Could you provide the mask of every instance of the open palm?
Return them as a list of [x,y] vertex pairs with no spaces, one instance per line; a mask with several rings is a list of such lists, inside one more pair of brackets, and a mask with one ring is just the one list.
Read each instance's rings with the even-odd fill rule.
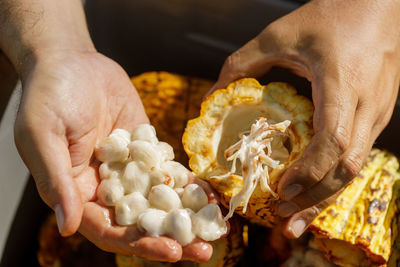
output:
[[35,179],[39,193],[44,201],[56,211],[58,225],[61,234],[69,235],[78,230],[99,247],[108,251],[140,256],[154,260],[176,261],[183,258],[201,261],[208,260],[212,252],[211,244],[198,240],[183,248],[174,240],[167,237],[146,237],[134,227],[121,227],[114,224],[112,210],[96,203],[96,189],[99,181],[96,162],[93,158],[94,147],[98,141],[104,138],[115,128],[121,128],[132,131],[136,124],[149,122],[137,93],[127,75],[119,65],[99,53],[93,52],[61,51],[52,52],[44,56],[38,57],[23,77],[23,94],[20,108],[15,126],[15,137],[18,150]]

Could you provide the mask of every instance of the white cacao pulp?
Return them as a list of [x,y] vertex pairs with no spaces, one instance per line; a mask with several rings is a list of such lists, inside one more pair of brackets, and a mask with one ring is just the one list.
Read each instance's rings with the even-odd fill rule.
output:
[[101,180],[105,179],[116,178],[121,178],[123,170],[124,170],[125,166],[125,164],[120,162],[111,162],[109,163],[105,162],[101,164],[99,168],[99,175]]
[[129,138],[127,141],[127,135],[129,132],[120,129],[116,129],[105,139],[101,142],[99,144],[96,148],[95,153],[96,158],[100,161],[105,162],[123,162],[128,158],[129,154],[129,149],[126,147],[129,143]]
[[171,188],[166,185],[162,184],[154,186],[153,186],[149,194],[148,198],[151,205],[151,206],[168,212],[169,211],[174,209],[178,209],[182,207],[182,204],[180,199],[177,193]]
[[143,231],[148,233],[149,235],[154,236],[159,236],[165,234],[164,227],[164,220],[168,213],[162,210],[150,208],[145,211],[139,216],[138,223],[139,228]]
[[100,164],[99,173],[101,182],[97,190],[97,196],[101,204],[114,207],[117,224],[125,226],[134,225],[141,231],[151,236],[167,235],[175,239],[182,245],[187,245],[197,236],[207,241],[216,240],[226,233],[227,228],[218,205],[208,203],[208,197],[204,190],[197,184],[188,184],[190,172],[180,163],[173,161],[174,155],[172,147],[168,143],[158,141],[154,127],[147,124],[138,125],[131,134],[123,129],[116,129],[104,140],[99,143],[95,151],[96,158],[104,163]]
[[205,192],[199,185],[195,184],[188,184],[184,189],[184,191],[182,195],[182,203],[185,208],[189,208],[195,212],[199,211],[200,209],[208,204],[208,198]]
[[148,124],[140,124],[142,125],[138,125],[133,131],[131,135],[131,139],[132,141],[137,140],[141,140],[146,141],[152,144],[157,144],[158,142],[158,140],[156,136],[156,132],[154,127],[152,125]]
[[175,187],[184,187],[188,182],[188,177],[189,171],[181,164],[177,162],[173,161],[167,161],[161,164],[161,169],[165,171],[170,177],[174,177],[175,183]]
[[134,192],[125,196],[120,199],[120,201],[115,205],[116,220],[119,225],[131,225],[136,223],[138,216],[143,212],[149,208],[149,204],[147,199],[139,192]]
[[150,181],[148,173],[147,173],[140,168],[137,162],[133,161],[131,161],[126,165],[125,170],[123,176],[121,180],[124,187],[126,193],[138,192],[142,193],[146,197],[150,189]]
[[208,204],[197,212],[197,213],[192,216],[193,226],[193,231],[197,236],[206,241],[210,241],[218,239],[221,236],[227,233],[227,226],[225,221],[222,216],[220,208],[215,204]]
[[164,221],[164,229],[165,233],[177,240],[180,244],[184,246],[192,242],[195,236],[192,231],[192,224],[190,215],[187,209],[175,209],[168,213]]
[[155,145],[146,141],[140,140],[136,140],[134,141],[128,145],[133,162],[134,161],[139,163],[144,170],[149,170],[154,167],[158,167],[161,162],[161,156]]
[[97,194],[99,199],[101,203],[108,206],[112,206],[116,204],[124,195],[124,189],[122,185],[120,180],[117,178],[109,178],[111,179],[102,180],[99,186],[98,185]]

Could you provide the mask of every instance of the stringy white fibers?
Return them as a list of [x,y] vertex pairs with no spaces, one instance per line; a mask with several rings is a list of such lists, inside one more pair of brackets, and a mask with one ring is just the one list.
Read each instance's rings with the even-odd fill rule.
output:
[[96,158],[103,162],[99,169],[101,182],[96,193],[101,204],[115,208],[115,217],[117,224],[126,226],[135,225],[141,231],[151,236],[168,235],[176,240],[182,245],[188,245],[196,236],[208,241],[216,240],[227,232],[227,226],[223,218],[219,206],[214,204],[208,204],[208,197],[204,190],[196,184],[188,184],[189,172],[183,165],[173,160],[174,156],[173,148],[167,143],[158,141],[154,127],[147,124],[137,125],[132,134],[122,129],[116,129],[109,136],[99,143],[96,149]]
[[226,174],[214,177],[222,179],[236,173],[236,162],[238,159],[241,163],[243,182],[243,187],[240,192],[231,198],[229,208],[229,212],[224,219],[227,220],[232,217],[235,210],[238,206],[243,206],[243,213],[246,213],[248,202],[259,182],[262,192],[268,192],[277,198],[277,194],[270,188],[269,170],[277,167],[281,163],[271,158],[272,150],[271,143],[274,137],[285,134],[287,129],[291,122],[288,120],[275,124],[269,124],[266,118],[260,116],[251,127],[248,135],[242,134],[239,141],[225,150],[225,157],[228,161],[232,161],[232,166],[230,171]]

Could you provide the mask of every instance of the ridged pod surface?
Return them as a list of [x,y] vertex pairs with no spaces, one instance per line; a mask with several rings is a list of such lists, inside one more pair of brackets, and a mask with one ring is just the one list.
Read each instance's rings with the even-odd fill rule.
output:
[[313,222],[309,228],[315,236],[315,243],[318,249],[322,251],[329,260],[341,266],[380,266],[386,264],[392,250],[392,246],[397,235],[397,227],[398,200],[400,175],[398,171],[399,163],[395,156],[385,151],[373,149],[370,154],[365,165],[359,174],[353,181],[339,196],[334,203],[327,207]]
[[152,125],[156,128],[159,139],[170,144],[174,149],[176,160],[182,164],[187,165],[188,160],[187,156],[182,147],[181,139],[187,121],[199,115],[200,108],[200,104],[204,95],[211,87],[213,83],[209,80],[185,76],[161,71],[162,72],[147,72],[131,78],[132,82],[136,88],[139,94]]
[[[263,86],[259,84],[257,80],[249,78],[244,78],[228,85],[226,89],[218,89],[202,103],[199,117],[188,122],[183,138],[183,143],[185,150],[189,157],[189,166],[197,176],[210,182],[213,187],[221,194],[221,202],[228,207],[230,199],[243,188],[243,178],[238,175],[231,175],[222,179],[213,177],[228,173],[230,168],[224,157],[224,150],[239,140],[239,135],[248,130],[258,117],[262,116],[275,123],[287,120],[291,121],[288,133],[287,147],[289,151],[289,157],[280,166],[269,173],[271,183],[270,187],[275,192],[281,174],[294,162],[300,158],[301,154],[310,141],[313,134],[312,122],[313,108],[311,101],[304,97],[297,94],[296,90],[288,84],[276,82]],[[235,211],[253,222],[270,227],[276,224],[280,218],[276,214],[275,207],[278,201],[272,194],[263,192],[258,185],[250,199],[246,214],[241,213],[241,207]]]

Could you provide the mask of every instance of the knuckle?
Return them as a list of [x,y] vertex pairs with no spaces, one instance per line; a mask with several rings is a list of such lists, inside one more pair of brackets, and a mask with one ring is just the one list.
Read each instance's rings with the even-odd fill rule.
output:
[[309,166],[311,167],[307,168],[306,173],[305,173],[307,178],[311,180],[314,183],[319,181],[323,178],[324,174],[321,169],[318,168],[314,166]]
[[55,200],[51,196],[55,193],[55,189],[48,180],[43,177],[43,175],[37,174],[36,173],[33,177],[39,194],[42,200],[50,207],[54,210],[56,204],[57,204]]
[[350,134],[348,130],[344,127],[340,126],[335,129],[335,130],[328,133],[328,137],[327,139],[331,147],[336,151],[337,151],[337,154],[343,154],[348,147],[350,143]]
[[322,211],[321,207],[318,206],[320,205],[315,205],[311,207],[310,210],[310,217],[313,218],[317,217],[321,212]]
[[224,69],[232,76],[238,77],[237,76],[241,77],[245,76],[241,66],[241,54],[240,50],[237,50],[228,57],[225,61],[224,65]]
[[290,35],[289,29],[286,24],[281,22],[283,21],[279,20],[274,22],[273,22],[264,29],[257,38],[259,42],[262,49],[266,51],[273,51],[280,52],[284,51],[286,47],[292,47],[293,45],[291,39],[286,37]]
[[357,176],[361,169],[363,164],[363,160],[360,154],[358,153],[350,153],[348,156],[344,157],[341,163],[344,177],[348,177],[351,178]]

